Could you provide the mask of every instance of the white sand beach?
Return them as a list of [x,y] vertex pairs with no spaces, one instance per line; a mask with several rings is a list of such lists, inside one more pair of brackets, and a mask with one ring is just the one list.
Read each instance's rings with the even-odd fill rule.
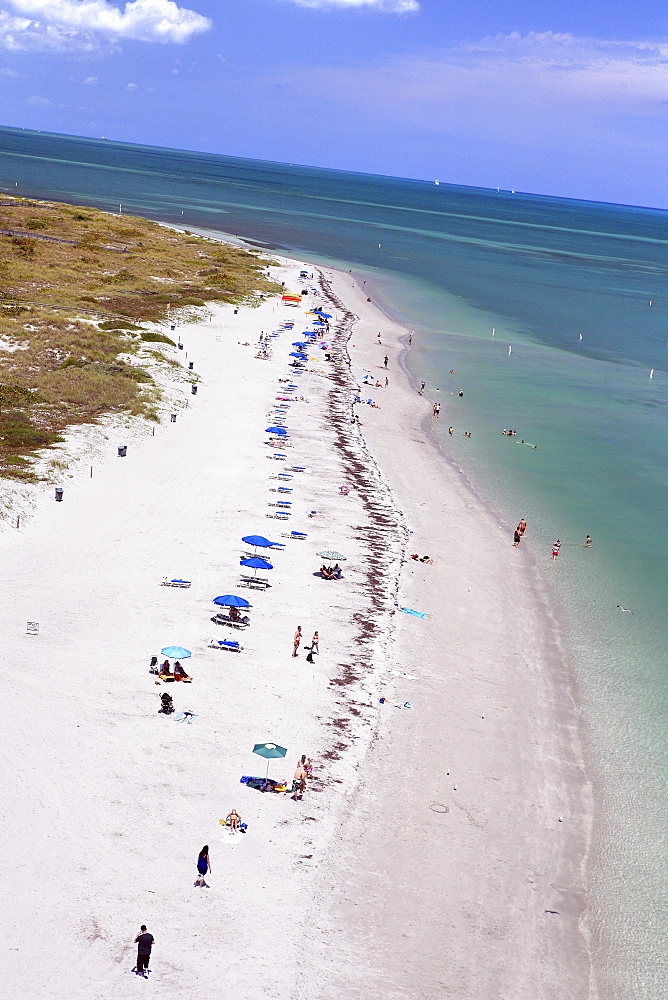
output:
[[[0,537],[5,583],[0,620],[5,649],[2,825],[4,978],[8,997],[122,1000],[142,994],[210,1000],[229,990],[238,1000],[451,998],[589,998],[589,962],[581,922],[585,905],[582,873],[591,811],[564,651],[540,577],[525,549],[513,550],[511,526],[500,523],[430,437],[431,403],[414,390],[401,364],[408,334],[369,303],[350,276],[305,266],[314,276],[300,309],[269,299],[258,309],[214,308],[211,320],[180,328],[180,362],[194,361],[198,393],[192,396],[187,371],[174,377],[160,425],[129,431],[114,421],[70,435],[81,457],[56,504],[52,486],[36,488],[17,529],[6,519]],[[313,760],[313,776],[301,801],[247,787],[239,778],[265,775],[266,762],[251,751],[268,740],[288,749],[286,759],[269,761],[269,776],[289,782],[302,752]],[[285,546],[265,551],[272,564],[267,591],[240,588],[242,535],[261,534]],[[294,372],[290,353],[312,319],[305,311],[317,303],[333,315],[327,341],[341,354],[310,347],[305,372]],[[174,643],[193,652],[184,662],[193,684],[161,683],[149,671],[150,658]],[[237,593],[251,602],[250,626],[241,632],[211,623],[214,596]],[[134,975],[135,936],[143,923],[156,938],[147,982]],[[320,577],[323,549],[344,553],[343,580]],[[267,445],[281,403],[287,402],[288,448]],[[285,260],[271,272],[297,292],[300,264]],[[234,806],[249,829],[233,839],[219,822]],[[197,855],[209,844],[208,888],[194,887]],[[271,358],[257,357],[259,335],[277,332],[286,321],[296,325],[271,339]],[[240,641],[242,652],[208,648],[213,637]],[[164,691],[173,696],[175,715],[157,714]],[[307,663],[305,647],[317,629],[321,650]],[[160,586],[164,577],[191,580],[189,589]],[[306,641],[295,659],[292,640],[298,624]],[[287,501],[291,512],[285,521],[272,516]],[[430,554],[433,563],[414,562],[411,553]],[[361,385],[368,371],[381,387]]]

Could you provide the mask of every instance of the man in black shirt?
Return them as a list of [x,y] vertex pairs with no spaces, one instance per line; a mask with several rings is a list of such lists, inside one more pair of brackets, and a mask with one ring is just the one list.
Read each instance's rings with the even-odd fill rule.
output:
[[146,978],[152,945],[154,941],[153,936],[147,932],[146,925],[141,925],[140,933],[136,936],[135,941],[138,947],[136,970],[136,974]]

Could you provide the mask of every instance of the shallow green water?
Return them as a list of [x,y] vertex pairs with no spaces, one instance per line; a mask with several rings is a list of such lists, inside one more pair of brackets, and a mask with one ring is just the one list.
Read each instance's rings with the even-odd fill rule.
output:
[[[592,942],[602,997],[656,1000],[668,996],[666,878],[668,871],[667,833],[668,669],[666,470],[668,466],[668,234],[666,213],[305,168],[0,128],[0,190],[122,210],[188,226],[235,234],[334,264],[344,262],[367,280],[371,293],[416,332],[409,367],[444,404],[439,429],[445,447],[510,529],[522,515],[529,521],[527,540],[556,591],[566,634],[575,653],[574,670],[597,805],[595,837],[589,868]],[[550,562],[550,545],[559,536],[563,544],[556,566]],[[503,437],[502,428],[517,428],[518,438]],[[582,545],[588,532],[595,541],[589,552]],[[522,437],[539,448],[518,444]]]

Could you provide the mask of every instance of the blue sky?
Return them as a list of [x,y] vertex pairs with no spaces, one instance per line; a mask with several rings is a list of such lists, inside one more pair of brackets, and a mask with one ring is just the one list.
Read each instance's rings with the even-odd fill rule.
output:
[[0,0],[0,94],[5,125],[321,166],[668,208],[668,5],[665,0],[551,0],[183,0],[132,0]]

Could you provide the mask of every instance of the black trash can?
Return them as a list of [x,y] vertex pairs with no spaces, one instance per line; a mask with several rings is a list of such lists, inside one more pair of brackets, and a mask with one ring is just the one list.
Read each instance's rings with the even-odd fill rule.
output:
[[170,331],[175,331],[176,327],[175,328],[175,324],[172,324],[170,328],[172,330]]
[[127,446],[119,446],[118,449],[118,457],[125,457],[127,453]]
[[237,315],[238,313],[238,309],[235,308],[234,311],[234,315]]
[[177,345],[177,346],[179,350],[183,350],[183,345],[180,341]]
[[170,415],[170,419],[172,423],[175,423],[177,418],[177,414],[173,413]]
[[55,491],[55,500],[59,502],[62,502],[63,498],[63,488],[56,488]]
[[197,393],[197,387],[196,385],[192,385],[191,388],[191,393],[194,395],[198,394]]
[[194,362],[190,361],[188,366],[189,368],[189,370],[193,370],[194,364]]

